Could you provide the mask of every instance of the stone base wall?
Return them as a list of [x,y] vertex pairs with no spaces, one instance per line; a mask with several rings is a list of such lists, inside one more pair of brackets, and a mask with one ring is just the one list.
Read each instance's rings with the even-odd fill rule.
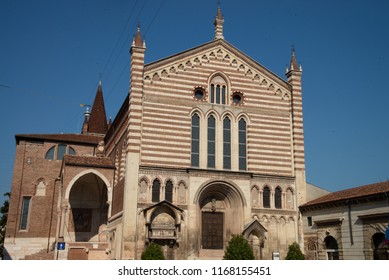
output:
[[[4,259],[17,260],[24,259],[29,256],[37,253],[43,250],[47,250],[48,242],[48,238],[16,238],[12,240],[6,238],[4,245],[5,250],[4,255],[5,253]],[[49,251],[53,250],[54,239],[51,239],[49,245]]]

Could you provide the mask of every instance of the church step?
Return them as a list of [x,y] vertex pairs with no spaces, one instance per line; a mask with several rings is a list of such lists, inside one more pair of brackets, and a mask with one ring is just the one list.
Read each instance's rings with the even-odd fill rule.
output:
[[224,255],[224,250],[205,249],[201,249],[199,253],[199,259],[202,260],[222,260]]

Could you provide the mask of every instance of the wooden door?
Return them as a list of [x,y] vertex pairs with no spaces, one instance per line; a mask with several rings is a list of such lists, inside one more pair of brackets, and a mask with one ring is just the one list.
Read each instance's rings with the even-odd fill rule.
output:
[[202,212],[202,249],[223,249],[223,243],[224,221],[224,217],[223,213],[213,212]]

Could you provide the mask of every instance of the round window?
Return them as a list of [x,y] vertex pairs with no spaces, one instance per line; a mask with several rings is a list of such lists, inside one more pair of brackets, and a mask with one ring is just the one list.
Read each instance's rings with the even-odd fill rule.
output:
[[236,105],[241,104],[242,102],[242,94],[238,92],[237,92],[233,94],[232,99],[233,103]]
[[203,99],[205,94],[204,93],[203,89],[199,88],[197,88],[196,90],[195,88],[194,95],[195,99],[197,100],[201,100]]

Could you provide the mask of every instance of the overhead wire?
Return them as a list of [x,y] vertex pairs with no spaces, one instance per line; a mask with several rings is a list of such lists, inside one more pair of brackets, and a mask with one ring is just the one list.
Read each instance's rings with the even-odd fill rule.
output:
[[[105,72],[108,66],[112,60],[112,58],[115,52],[116,51],[120,41],[121,41],[124,34],[135,11],[138,4],[139,0],[136,0],[135,4],[132,6],[131,11],[121,32],[104,66],[100,74],[99,80],[101,81],[102,80],[102,76]],[[93,85],[93,89],[92,86],[90,92],[86,99],[86,103],[91,103],[96,90],[96,85]],[[69,127],[71,126],[75,119],[80,117],[80,113],[78,112],[77,112],[74,117],[71,118],[64,127],[63,130],[65,130]],[[110,70],[108,75],[103,79],[105,83],[108,79],[109,75],[114,67],[117,61],[117,57]],[[128,38],[123,42],[125,43],[128,39]],[[87,104],[90,106],[93,104]],[[142,10],[144,6],[143,4],[142,8]]]
[[[152,19],[147,28],[144,34],[144,38],[145,37],[153,24],[155,20],[159,14],[165,2],[165,0],[162,0]],[[107,99],[109,98],[116,87],[119,81],[123,75],[125,70],[127,69],[128,62],[126,60],[126,62],[119,75],[114,85],[109,92],[108,96],[107,94]],[[144,6],[143,5],[142,9],[138,15],[139,16],[142,11]],[[128,38],[129,40],[129,35]]]

